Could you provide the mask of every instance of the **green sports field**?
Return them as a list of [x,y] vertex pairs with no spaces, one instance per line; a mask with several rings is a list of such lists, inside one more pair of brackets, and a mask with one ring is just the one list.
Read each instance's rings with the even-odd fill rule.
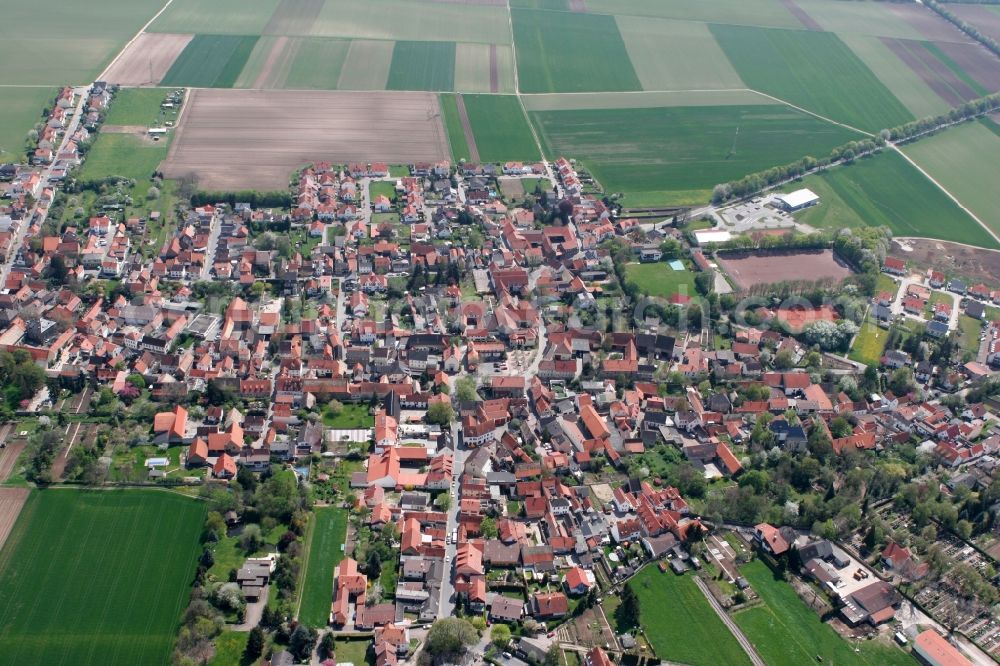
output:
[[[905,146],[902,150],[995,232],[1000,234],[1000,191],[997,187],[996,171],[1000,153],[1000,137],[982,122],[972,122],[948,129],[936,135]],[[992,244],[986,247],[996,247]]]
[[525,161],[535,161],[541,158],[529,125],[518,101],[515,96],[484,95],[464,95],[464,101],[481,160],[485,162],[500,162],[512,160]]
[[[312,627],[322,627],[328,623],[332,600],[334,568],[345,557],[341,548],[345,543],[347,524],[347,515],[344,510],[334,507],[316,507],[315,512],[314,524],[311,528],[311,538],[299,618],[303,622]],[[385,592],[394,593],[393,589]]]
[[187,603],[199,548],[198,540],[206,509],[203,503],[170,492],[147,490],[84,491],[67,489],[33,491],[0,555],[0,655],[5,663],[124,665],[168,663],[183,608]]
[[605,15],[513,9],[512,14],[520,92],[570,92],[593,91],[639,90],[642,86],[634,70],[614,17]]
[[234,85],[247,62],[258,40],[258,36],[223,35],[215,34],[197,34],[177,58],[160,83],[167,86],[214,87],[226,88]]
[[869,226],[888,226],[895,235],[935,238],[994,248],[997,244],[975,221],[901,156],[890,150],[878,155],[856,161],[852,164],[833,168],[784,187],[787,192],[807,186],[820,196],[820,204],[795,215],[800,222],[822,229]]
[[705,666],[749,664],[749,660],[733,636],[715,613],[702,593],[696,586],[692,576],[677,576],[671,572],[663,573],[655,566],[646,566],[630,583],[640,602],[641,620],[647,639],[660,659],[698,666]]
[[454,87],[455,61],[456,44],[451,41],[434,42],[426,41],[397,41],[394,47],[387,85],[387,89],[397,90],[451,91]]
[[626,280],[630,283],[635,284],[643,295],[653,297],[668,298],[675,295],[693,297],[697,295],[694,282],[694,275],[690,270],[674,271],[666,262],[654,262],[652,263],[631,263],[626,265]]
[[734,614],[733,618],[769,666],[794,666],[821,661],[834,664],[860,664],[866,666],[913,666],[916,662],[908,653],[888,643],[860,641],[855,645],[844,640],[829,626],[821,622],[819,616],[804,604],[787,582],[776,580],[766,565],[758,560],[742,567],[741,571],[764,604]]
[[457,107],[456,94],[441,94],[440,103],[444,124],[448,137],[453,159],[457,161],[470,159],[470,151],[464,132]]
[[26,134],[38,123],[43,122],[42,112],[44,108],[50,105],[58,93],[57,88],[31,87],[0,87],[0,163],[16,160],[24,154]]
[[913,116],[846,45],[835,34],[796,30],[767,29],[715,24],[710,27],[712,32],[743,80],[750,88],[769,94],[813,112],[857,128],[873,132],[911,120]]
[[713,186],[765,168],[790,162],[807,154],[820,155],[847,141],[859,137],[856,133],[787,107],[768,105],[733,106],[609,109],[531,112],[530,116],[540,136],[545,154],[550,157],[567,156],[581,160],[607,191],[641,195],[656,191],[658,201],[678,203],[705,203]]

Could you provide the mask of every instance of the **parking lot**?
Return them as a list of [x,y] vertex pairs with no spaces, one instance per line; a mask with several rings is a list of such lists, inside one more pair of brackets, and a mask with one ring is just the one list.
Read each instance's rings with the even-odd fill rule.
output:
[[758,197],[748,202],[739,204],[719,210],[718,215],[722,220],[726,229],[734,233],[755,230],[792,228],[798,226],[793,217],[779,209],[776,204],[772,204],[773,194],[763,197]]

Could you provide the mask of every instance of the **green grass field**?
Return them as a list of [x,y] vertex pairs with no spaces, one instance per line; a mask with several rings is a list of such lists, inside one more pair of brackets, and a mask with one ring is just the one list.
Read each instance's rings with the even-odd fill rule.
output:
[[802,25],[782,4],[779,0],[713,0],[709,2],[693,2],[689,0],[586,0],[588,11],[614,14],[656,17],[736,24],[798,28]]
[[304,38],[297,41],[296,51],[286,78],[283,83],[283,87],[291,89],[336,89],[350,45],[350,41],[324,38]]
[[976,222],[902,157],[894,152],[884,153],[806,177],[803,181],[790,184],[783,189],[790,191],[804,187],[810,188],[820,196],[819,205],[797,214],[796,219],[811,226],[824,229],[869,226],[888,226],[895,235],[937,238],[987,247],[995,247],[996,243]]
[[910,23],[892,12],[885,3],[875,2],[831,2],[827,0],[796,0],[797,4],[826,31],[841,34],[858,34],[917,40],[923,39],[923,35]]
[[640,601],[641,621],[647,639],[660,659],[700,666],[750,664],[748,658],[732,635],[715,613],[690,576],[677,576],[671,572],[663,573],[655,566],[647,566],[630,582]]
[[793,161],[807,154],[820,155],[858,135],[849,130],[820,120],[790,108],[771,105],[609,109],[532,112],[531,117],[540,136],[545,154],[552,158],[560,156],[574,157],[584,163],[607,192],[623,192],[629,194],[628,205],[638,205],[631,197],[638,199],[645,193],[658,193],[653,198],[658,203],[678,192],[675,203],[704,203],[709,199],[711,189],[716,184],[739,178],[748,173]]
[[197,34],[177,58],[160,83],[165,86],[217,87],[225,88],[234,86],[255,47],[258,40],[257,36],[206,34]]
[[167,156],[168,144],[166,140],[154,143],[147,139],[128,134],[101,133],[88,153],[86,160],[78,176],[81,181],[97,180],[114,175],[135,179],[137,184],[149,181],[159,164]]
[[177,115],[176,111],[165,111],[160,107],[171,90],[161,88],[123,88],[116,94],[105,120],[106,125],[143,126],[161,125],[168,120],[176,120]]
[[386,86],[393,57],[394,45],[392,41],[362,40],[352,40],[338,82],[338,89],[349,90],[383,90]]
[[527,93],[638,90],[642,87],[632,65],[614,17],[605,15],[514,9],[512,15],[520,90]]
[[616,22],[636,73],[644,90],[674,90],[739,89],[745,86],[705,23],[618,15]]
[[[514,68],[512,47],[505,45],[492,45],[476,43],[457,43],[456,48],[454,87],[455,91],[474,93],[514,93]],[[493,53],[495,53],[496,77],[496,91],[492,85],[492,75]]]
[[98,3],[41,0],[32,3],[4,2],[0,24],[0,85],[80,85],[93,82],[104,68],[145,23],[163,6],[165,0],[102,0]]
[[678,294],[694,297],[697,295],[694,282],[694,274],[689,270],[675,271],[665,262],[653,263],[631,263],[626,266],[626,280],[636,285],[642,294],[649,296],[666,298]]
[[468,143],[464,133],[457,107],[456,96],[452,94],[441,94],[440,103],[445,127],[448,137],[453,159],[457,161],[470,159],[470,153]]
[[978,339],[982,329],[982,322],[964,314],[960,314],[958,323],[959,325],[959,345],[963,350],[974,353],[978,351],[980,344]]
[[312,627],[322,627],[328,623],[332,599],[334,569],[344,556],[341,548],[345,542],[347,526],[347,515],[344,510],[334,507],[316,507],[315,512],[315,522],[312,528],[311,541],[299,616],[299,620]]
[[849,359],[868,365],[877,365],[883,353],[889,333],[870,322],[865,322],[862,326],[851,350],[849,355]]
[[509,44],[511,39],[507,14],[505,6],[422,2],[407,0],[326,0],[310,34],[317,36],[327,36],[377,40],[456,41],[499,44]]
[[[996,186],[996,166],[1000,157],[1000,137],[983,124],[976,121],[947,129],[940,133],[905,146],[902,150],[995,232],[1000,234],[1000,190]],[[996,247],[994,242],[986,247]]]
[[43,122],[42,112],[55,98],[58,92],[56,88],[28,87],[0,87],[0,163],[16,161],[25,154],[25,137],[35,124]]
[[242,656],[248,642],[249,632],[225,631],[213,641],[215,650],[213,657],[208,663],[208,666],[233,666],[242,663]]
[[819,616],[803,603],[788,583],[774,579],[772,572],[759,560],[742,567],[741,571],[765,604],[734,614],[734,619],[765,661],[771,666],[791,666],[817,662],[817,655],[822,657],[824,662],[835,664],[861,664],[869,666],[913,666],[915,658],[893,645],[863,641],[857,643],[858,652],[854,652],[854,645],[844,640],[829,626],[821,622]]
[[387,85],[388,90],[412,90],[449,91],[454,88],[455,42],[438,42],[398,41],[395,45]]
[[711,31],[748,87],[769,94],[813,112],[870,132],[911,120],[913,116],[846,45],[833,33],[757,28],[712,24]]
[[204,504],[170,492],[146,490],[83,491],[59,489],[32,492],[0,556],[0,653],[6,663],[131,665],[168,662],[182,610],[187,602],[199,548],[198,539],[206,509]]
[[352,403],[346,403],[342,405],[342,410],[338,415],[334,415],[326,409],[324,409],[323,416],[323,422],[328,428],[341,429],[353,429],[370,428],[374,426],[374,418],[369,412],[368,404]]
[[464,101],[482,162],[499,162],[511,160],[535,161],[541,158],[529,125],[520,104],[515,96],[484,95],[464,95]]
[[196,33],[203,32],[208,28],[218,34],[253,35],[261,34],[281,0],[213,0],[209,3],[202,0],[174,0],[167,9],[149,28],[149,32],[182,33]]

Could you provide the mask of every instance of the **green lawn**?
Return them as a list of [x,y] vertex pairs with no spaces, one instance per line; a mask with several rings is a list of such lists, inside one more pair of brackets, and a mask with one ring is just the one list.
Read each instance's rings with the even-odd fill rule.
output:
[[711,26],[711,31],[748,87],[769,94],[840,122],[872,132],[912,120],[912,114],[875,76],[853,52],[833,33],[748,27],[715,24]]
[[653,263],[631,263],[626,266],[626,280],[636,285],[643,294],[648,296],[668,298],[676,294],[686,295],[692,297],[697,295],[694,282],[694,274],[689,270],[675,271],[665,262]]
[[432,42],[428,41],[399,41],[395,44],[386,88],[390,90],[412,90],[449,91],[454,89],[455,42],[449,41]]
[[820,204],[795,215],[799,221],[814,227],[824,229],[870,226],[888,226],[895,235],[936,238],[995,248],[995,241],[966,213],[901,156],[890,150],[880,154],[859,160],[850,165],[838,166],[782,188],[787,192],[807,186],[820,196]]
[[227,88],[233,86],[247,62],[259,38],[254,36],[208,34],[197,34],[177,58],[160,83],[166,86],[212,87]]
[[808,154],[821,155],[859,135],[844,128],[830,124],[790,108],[772,105],[702,106],[544,111],[530,112],[531,119],[539,133],[545,154],[552,158],[560,156],[572,157],[582,161],[606,191],[627,193],[626,205],[633,206],[673,199],[673,203],[706,203],[715,184],[740,178],[748,173],[791,162]]
[[[1000,190],[996,186],[996,165],[1000,157],[1000,137],[991,128],[980,122],[969,122],[905,146],[903,150],[909,156],[995,232],[1000,234]],[[997,247],[994,242],[985,247]]]
[[441,94],[440,99],[440,104],[453,158],[456,162],[462,160],[470,160],[469,148],[461,122],[457,106],[456,96],[452,94]]
[[314,512],[314,524],[311,528],[311,541],[308,560],[304,574],[304,586],[299,616],[300,621],[312,627],[321,627],[328,624],[332,600],[334,568],[345,556],[341,548],[345,542],[347,526],[347,513],[342,509],[334,507],[317,507]]
[[464,101],[480,156],[482,162],[535,161],[540,159],[539,150],[518,99],[514,96],[486,95],[464,95]]
[[199,547],[198,540],[206,510],[204,504],[166,491],[140,490],[87,491],[55,489],[32,493],[0,555],[0,653],[6,663],[142,664],[168,662],[183,608],[187,603]]
[[651,565],[642,570],[631,582],[632,588],[639,598],[641,621],[647,637],[659,659],[700,666],[750,664],[749,660],[733,636],[714,612],[705,597],[695,584],[692,576],[678,576],[671,572],[662,573],[657,566]]
[[369,665],[375,662],[369,655],[369,649],[372,645],[372,641],[368,639],[342,639],[335,642],[335,651],[337,663],[352,663],[356,666]]
[[854,646],[843,639],[829,626],[821,622],[819,616],[803,603],[788,583],[774,579],[772,572],[761,561],[754,561],[740,570],[765,604],[734,614],[734,619],[769,666],[791,666],[818,662],[817,655],[829,664],[861,664],[873,666],[914,666],[914,658],[894,645],[863,641],[857,643],[858,652],[854,652]]
[[369,414],[369,408],[367,404],[353,403],[344,403],[341,412],[335,416],[326,409],[324,409],[323,416],[323,422],[328,428],[339,429],[353,429],[370,428],[374,426],[374,417]]
[[959,317],[959,343],[962,349],[971,352],[978,352],[980,344],[979,337],[982,331],[982,322],[962,313]]
[[212,659],[208,662],[208,666],[234,666],[242,663],[242,656],[247,644],[249,633],[247,632],[225,631],[214,639],[214,643],[215,651]]
[[877,365],[883,353],[889,333],[870,322],[865,322],[862,326],[849,355],[849,359],[869,365]]
[[385,181],[371,181],[369,184],[369,198],[372,202],[378,196],[383,195],[393,200],[396,196],[395,185],[393,182]]
[[144,126],[154,126],[161,125],[166,121],[176,121],[177,111],[164,111],[161,106],[167,96],[173,90],[162,88],[122,88],[115,96],[105,120],[107,125]]
[[520,90],[527,93],[634,90],[642,89],[613,16],[594,14],[557,12],[527,9],[512,9],[512,15]]
[[0,163],[20,161],[25,152],[25,141],[27,133],[38,123],[43,123],[42,111],[51,104],[58,92],[56,88],[32,87],[2,87],[0,91]]
[[135,179],[137,183],[148,182],[162,160],[166,158],[169,143],[165,140],[154,143],[150,140],[129,134],[100,133],[87,155],[84,164],[79,173],[79,179],[83,181],[97,180],[114,175]]

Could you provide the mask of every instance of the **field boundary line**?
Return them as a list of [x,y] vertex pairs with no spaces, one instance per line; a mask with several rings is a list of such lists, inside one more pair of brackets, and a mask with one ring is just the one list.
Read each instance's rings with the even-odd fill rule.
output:
[[157,13],[144,24],[140,29],[124,46],[115,56],[109,64],[102,71],[96,80],[103,80],[108,72],[117,62],[131,45],[138,40],[138,39],[155,20],[159,18],[166,9],[172,4],[173,0],[167,0]]
[[967,207],[941,183],[932,176],[893,142],[887,142],[888,145],[936,186],[960,208],[979,224],[999,245],[1000,243],[1000,236],[990,227]]
[[873,138],[877,135],[844,123],[839,122],[832,119],[799,106],[778,97],[753,89],[748,89],[752,92],[761,96],[768,98],[825,121],[859,133],[869,137]]

